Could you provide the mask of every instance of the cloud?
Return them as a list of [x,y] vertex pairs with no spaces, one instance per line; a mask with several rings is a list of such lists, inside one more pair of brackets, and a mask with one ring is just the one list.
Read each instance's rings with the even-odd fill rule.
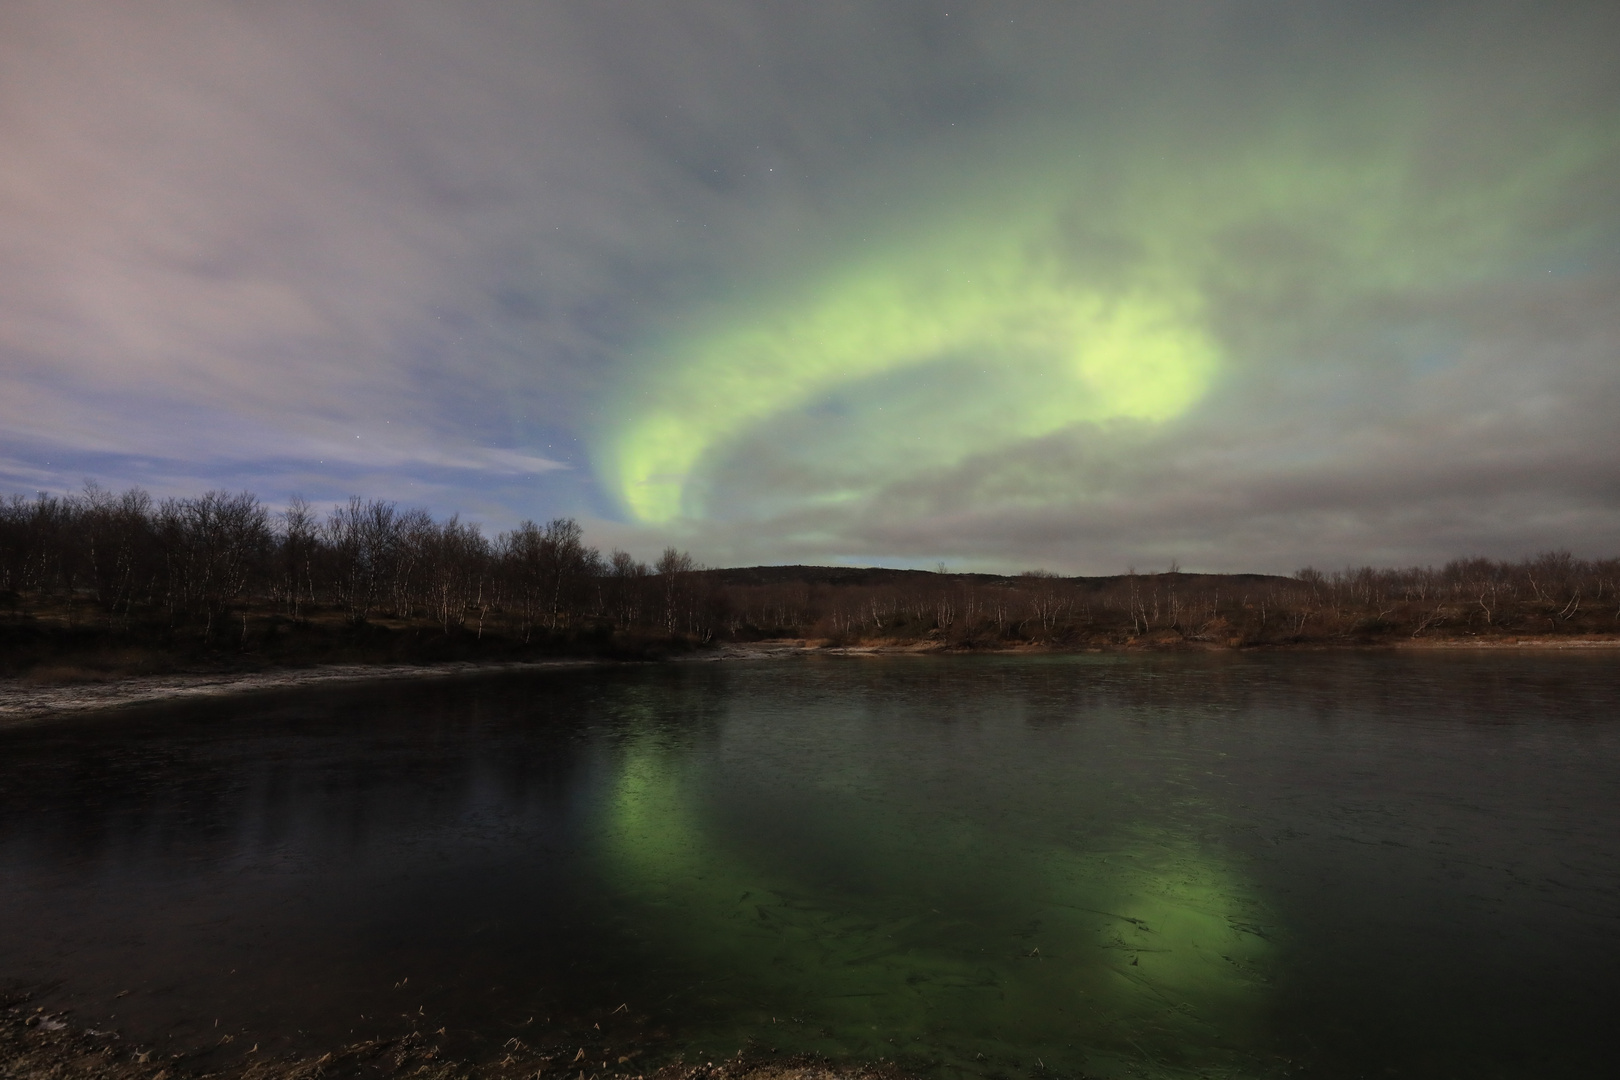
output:
[[[252,484],[267,496],[382,494],[507,525],[524,516],[584,515],[597,537],[648,551],[678,541],[711,562],[841,559],[1109,570],[1157,556],[1226,569],[1611,545],[1618,506],[1610,419],[1620,391],[1620,191],[1620,68],[1605,45],[1620,29],[1613,5],[1335,4],[930,5],[913,3],[542,5],[511,2],[123,3],[9,3],[0,32],[0,483],[17,489],[140,482],[166,490]],[[1174,309],[1183,341],[1208,341],[1212,366],[1174,410],[1105,409],[1041,365],[1082,355],[1105,335],[1074,310]],[[934,288],[943,271],[999,271],[1000,286]],[[872,336],[898,310],[940,334]],[[656,489],[664,511],[638,509],[633,492]],[[1028,348],[1032,325],[1065,344]],[[834,326],[860,331],[829,353]]]

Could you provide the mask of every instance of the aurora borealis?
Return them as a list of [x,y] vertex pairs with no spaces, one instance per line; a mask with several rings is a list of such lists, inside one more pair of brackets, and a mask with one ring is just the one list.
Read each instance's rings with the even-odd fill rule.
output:
[[[870,479],[906,474],[907,464],[947,468],[967,456],[1079,425],[1119,419],[1163,421],[1181,414],[1206,390],[1216,364],[1216,349],[1198,323],[1196,301],[1172,288],[1110,295],[1064,279],[1062,268],[1032,260],[1016,250],[972,252],[964,260],[957,251],[900,267],[860,268],[830,285],[801,312],[791,311],[704,337],[681,349],[674,367],[654,373],[650,404],[609,434],[603,455],[617,464],[613,478],[629,511],[638,519],[658,523],[705,512],[702,503],[687,496],[704,455],[755,426],[779,421],[807,403],[834,402],[828,425],[844,431],[808,437],[839,487],[829,497],[857,497],[872,490]],[[949,384],[943,394],[909,385],[884,387],[885,378],[906,382],[937,379],[943,367]]]
[[[753,429],[772,442],[788,427],[787,445],[812,447],[801,497],[810,503],[872,497],[887,485],[1060,432],[1095,441],[1128,421],[1149,433],[1191,411],[1221,378],[1225,349],[1213,321],[1238,298],[1253,304],[1279,285],[1276,252],[1256,257],[1228,250],[1233,233],[1258,224],[1332,262],[1335,280],[1310,280],[1310,267],[1288,286],[1322,289],[1322,305],[1344,307],[1379,297],[1432,295],[1505,270],[1538,244],[1523,226],[1547,191],[1613,153],[1613,134],[1554,131],[1537,157],[1483,182],[1463,177],[1445,192],[1445,199],[1494,209],[1492,216],[1425,238],[1424,225],[1450,212],[1442,200],[1411,196],[1407,163],[1359,156],[1335,160],[1328,147],[1264,146],[1252,158],[1204,163],[1193,176],[1127,175],[1125,198],[1099,201],[1082,176],[1063,191],[1040,192],[1052,206],[1040,214],[959,200],[936,209],[939,221],[985,221],[982,233],[937,236],[927,228],[890,240],[894,250],[857,258],[786,300],[761,302],[711,331],[660,345],[619,424],[609,426],[600,447],[611,485],[633,518],[654,523],[707,516],[704,467],[722,467],[728,445],[746,445]],[[1097,249],[1114,255],[1110,265],[1092,261]]]
[[337,9],[289,3],[124,6],[11,4],[0,18],[0,128],[10,159],[0,197],[0,477],[4,491],[141,484],[160,494],[249,486],[270,501],[376,495],[505,527],[523,517],[579,516],[591,541],[648,555],[673,542],[710,563],[817,562],[1114,572],[1135,563],[1229,570],[1612,548],[1620,517],[1620,64],[1606,45],[1620,30],[1612,4],[1450,4],[660,4],[356,3]]

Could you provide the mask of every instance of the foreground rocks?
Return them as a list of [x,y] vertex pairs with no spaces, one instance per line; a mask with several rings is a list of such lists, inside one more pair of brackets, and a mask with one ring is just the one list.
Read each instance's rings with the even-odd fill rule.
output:
[[116,1031],[88,1027],[68,1013],[50,1012],[24,998],[0,998],[0,1080],[334,1080],[392,1078],[423,1080],[609,1080],[911,1080],[910,1076],[893,1065],[841,1065],[808,1056],[783,1057],[743,1054],[725,1060],[692,1064],[681,1062],[638,1072],[632,1059],[591,1060],[586,1051],[533,1047],[514,1037],[505,1044],[501,1058],[486,1062],[465,1061],[444,1053],[442,1034],[417,1031],[396,1037],[355,1042],[315,1057],[262,1054],[255,1047],[226,1056],[211,1052],[165,1055],[149,1047],[129,1043]]

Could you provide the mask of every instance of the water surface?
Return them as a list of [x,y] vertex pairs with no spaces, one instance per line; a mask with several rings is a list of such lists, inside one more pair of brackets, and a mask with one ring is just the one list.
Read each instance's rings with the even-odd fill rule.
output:
[[847,659],[610,668],[303,692],[137,710],[0,731],[0,981],[32,985],[138,1041],[223,1054],[218,1033],[291,1051],[316,1051],[351,1038],[442,1026],[466,1054],[494,1057],[508,1037],[558,1047],[594,1039],[642,1065],[755,1050],[890,1058],[934,1076],[1551,1076],[1601,1072],[1620,949],[1620,664],[1607,655],[1353,655]]

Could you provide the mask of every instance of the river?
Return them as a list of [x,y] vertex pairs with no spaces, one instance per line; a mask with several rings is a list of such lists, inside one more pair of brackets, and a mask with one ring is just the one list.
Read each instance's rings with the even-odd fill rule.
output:
[[592,1040],[633,1069],[753,1051],[889,1060],[927,1076],[1542,1077],[1606,1072],[1620,942],[1620,665],[1612,655],[1342,653],[1141,656],[845,657],[611,667],[308,690],[120,710],[0,730],[0,981],[141,1043],[224,1060],[251,1044],[292,1054],[416,1027],[443,1031],[467,1057],[494,1059],[507,1039],[564,1047]]

